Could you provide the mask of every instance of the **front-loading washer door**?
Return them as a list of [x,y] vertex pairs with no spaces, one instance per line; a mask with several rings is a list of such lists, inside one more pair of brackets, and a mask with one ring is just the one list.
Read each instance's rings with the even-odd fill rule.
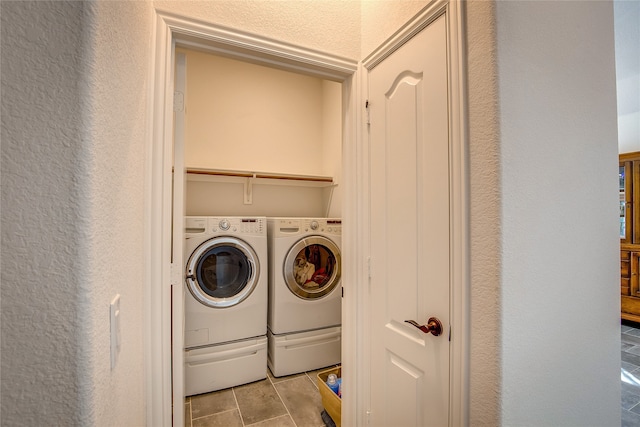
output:
[[230,307],[238,304],[248,297],[257,285],[260,272],[256,253],[250,245],[240,239],[229,237],[215,237],[203,243],[191,254],[186,267],[186,284],[189,290],[196,300],[209,307],[218,308]]
[[284,260],[284,277],[289,290],[297,296],[303,299],[316,299],[321,298],[330,293],[340,283],[341,269],[341,256],[339,248],[332,240],[322,236],[310,236],[300,240],[292,246]]

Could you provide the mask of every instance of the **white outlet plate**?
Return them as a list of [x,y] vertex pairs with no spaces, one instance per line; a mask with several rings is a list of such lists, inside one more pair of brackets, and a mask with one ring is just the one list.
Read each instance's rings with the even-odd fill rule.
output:
[[110,348],[111,364],[112,371],[115,367],[120,349],[121,339],[120,312],[120,296],[118,293],[111,302],[110,305],[110,339],[111,343]]

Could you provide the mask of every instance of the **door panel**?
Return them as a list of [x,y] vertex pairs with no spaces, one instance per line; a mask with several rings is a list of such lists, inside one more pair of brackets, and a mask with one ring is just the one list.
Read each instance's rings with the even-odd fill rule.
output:
[[[449,137],[446,21],[441,16],[369,71],[370,144],[371,256],[372,269],[371,286],[372,305],[371,402],[372,424],[378,426],[447,426],[449,418],[449,291],[450,284]],[[423,332],[404,320],[413,320],[425,325],[430,317],[437,317],[442,323],[444,332],[439,336]]]

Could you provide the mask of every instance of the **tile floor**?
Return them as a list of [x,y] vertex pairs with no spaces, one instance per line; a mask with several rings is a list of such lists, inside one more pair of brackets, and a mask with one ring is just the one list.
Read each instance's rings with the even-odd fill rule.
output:
[[259,427],[326,427],[320,415],[323,408],[317,384],[317,373],[330,367],[318,370],[284,377],[276,378],[268,371],[268,377],[264,380],[211,393],[188,397],[185,401],[185,427],[242,427],[246,426]]
[[621,327],[621,401],[622,427],[640,427],[640,324],[623,321]]
[[[263,427],[325,427],[320,414],[323,409],[316,381],[316,374],[323,369],[279,378],[273,377],[269,371],[267,379],[253,383],[211,393],[185,398],[185,427],[242,427],[246,426]],[[623,321],[621,327],[621,427],[640,427],[640,324]]]

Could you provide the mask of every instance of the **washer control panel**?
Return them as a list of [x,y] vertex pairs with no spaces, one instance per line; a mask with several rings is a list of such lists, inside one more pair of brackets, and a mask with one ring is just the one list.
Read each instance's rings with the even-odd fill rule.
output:
[[229,217],[219,218],[215,218],[210,218],[209,223],[210,231],[214,233],[219,232],[227,232],[231,234],[235,233],[244,234],[262,234],[266,229],[266,218],[246,217]]
[[186,217],[185,233],[202,233],[237,234],[266,235],[266,217]]

